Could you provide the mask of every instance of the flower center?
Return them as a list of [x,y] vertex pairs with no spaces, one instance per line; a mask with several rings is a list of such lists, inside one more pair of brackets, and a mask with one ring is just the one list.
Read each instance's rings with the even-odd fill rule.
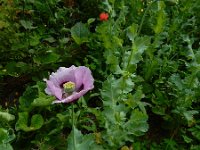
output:
[[63,84],[64,92],[69,93],[71,93],[75,91],[75,83],[70,81],[68,82],[67,82]]

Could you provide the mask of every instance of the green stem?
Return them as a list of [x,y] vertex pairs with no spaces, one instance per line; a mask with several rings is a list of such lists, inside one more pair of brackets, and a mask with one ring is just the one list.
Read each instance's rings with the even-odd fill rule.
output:
[[74,105],[72,102],[72,125],[73,139],[73,146],[74,150],[76,150],[76,144],[75,131],[75,122],[74,109]]
[[159,0],[154,0],[154,1],[150,3],[147,7],[147,8],[144,13],[142,17],[142,18],[138,31],[138,36],[140,34],[142,27],[142,26],[144,22],[144,20],[148,11],[153,3],[158,1]]

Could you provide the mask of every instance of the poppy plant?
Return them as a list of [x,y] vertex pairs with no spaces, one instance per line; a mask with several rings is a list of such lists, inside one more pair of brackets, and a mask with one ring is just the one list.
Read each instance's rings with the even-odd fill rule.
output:
[[100,20],[103,21],[107,21],[109,17],[108,13],[102,12],[99,16]]
[[67,103],[72,102],[76,100],[88,92],[88,91],[93,89],[94,87],[94,79],[90,70],[90,69],[84,66],[75,67],[74,65],[68,68],[64,67],[60,67],[54,74],[54,72],[50,75],[49,80],[46,80],[47,87],[46,87],[45,91],[48,95],[52,95],[56,97],[58,99],[53,102],[54,103]]

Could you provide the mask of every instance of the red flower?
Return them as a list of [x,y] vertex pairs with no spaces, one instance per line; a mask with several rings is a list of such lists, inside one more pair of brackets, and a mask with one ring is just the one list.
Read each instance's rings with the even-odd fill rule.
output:
[[108,13],[102,12],[99,16],[100,20],[103,21],[107,21],[109,17]]

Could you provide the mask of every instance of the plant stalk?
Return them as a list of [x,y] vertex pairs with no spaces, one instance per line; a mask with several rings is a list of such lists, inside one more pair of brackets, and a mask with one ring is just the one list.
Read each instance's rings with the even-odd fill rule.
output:
[[75,122],[74,109],[74,105],[72,102],[72,126],[73,140],[73,146],[74,150],[76,150],[76,143],[75,130]]

